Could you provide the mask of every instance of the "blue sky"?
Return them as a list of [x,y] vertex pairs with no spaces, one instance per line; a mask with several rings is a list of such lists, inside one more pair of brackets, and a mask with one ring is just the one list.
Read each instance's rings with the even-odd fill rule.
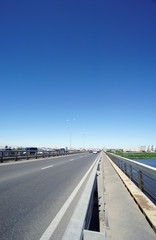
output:
[[0,73],[1,91],[0,95],[1,107],[1,118],[0,145],[23,146],[45,146],[49,147],[64,146],[69,146],[70,125],[66,120],[77,119],[72,122],[72,147],[133,147],[156,144],[156,11],[156,0],[108,0],[82,0],[36,0],[0,1]]

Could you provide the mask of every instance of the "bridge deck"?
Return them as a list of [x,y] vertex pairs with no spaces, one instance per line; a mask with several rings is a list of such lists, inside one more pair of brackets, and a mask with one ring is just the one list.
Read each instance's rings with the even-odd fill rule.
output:
[[111,164],[107,156],[104,153],[104,186],[105,190],[104,194],[104,198],[106,209],[106,220],[107,224],[106,229],[108,239],[123,240],[156,240],[156,235],[154,231],[139,208],[135,201],[126,188],[118,175]]

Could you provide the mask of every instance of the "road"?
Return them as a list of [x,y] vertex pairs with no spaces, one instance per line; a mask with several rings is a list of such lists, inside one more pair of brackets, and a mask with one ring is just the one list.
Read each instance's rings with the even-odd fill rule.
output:
[[[78,154],[67,156],[48,158],[50,159],[33,160],[1,164],[0,167],[0,240],[38,240],[40,239],[45,240],[50,239],[57,240],[61,239],[64,231],[66,227],[80,195],[85,183],[85,181],[74,199],[69,198],[69,197],[93,163],[97,156],[96,154],[82,153],[84,154]],[[49,226],[50,230],[50,237],[46,239],[46,231]],[[65,208],[65,203],[68,202],[67,212]]]

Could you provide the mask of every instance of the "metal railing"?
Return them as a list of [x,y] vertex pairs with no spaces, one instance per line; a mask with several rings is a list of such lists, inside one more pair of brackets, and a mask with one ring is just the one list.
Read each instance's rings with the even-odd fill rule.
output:
[[147,197],[149,197],[156,205],[156,168],[148,166],[126,158],[110,153],[106,152],[108,153],[106,153],[113,162],[130,178],[138,187],[141,191],[145,193]]
[[25,159],[27,160],[31,158],[36,158],[34,159],[40,158],[51,157],[65,155],[80,153],[83,153],[80,151],[65,151],[53,150],[49,151],[41,150],[32,151],[28,150],[29,151],[23,150],[12,150],[10,151],[6,150],[4,151],[0,151],[0,162],[2,163],[6,161],[11,161],[9,160],[17,161],[21,159]]
[[[99,238],[99,234],[98,232],[94,232],[92,231],[88,233],[88,229],[90,224],[91,217],[93,209],[94,193],[96,186],[96,177],[98,165],[101,158],[101,154],[99,154],[91,167],[91,171],[90,175],[83,192],[78,203],[74,212],[70,220],[66,230],[63,236],[62,240],[76,240],[97,239],[103,239],[105,240],[104,235],[102,232],[101,234],[103,238]],[[89,238],[85,236],[89,234],[91,234],[90,238]]]

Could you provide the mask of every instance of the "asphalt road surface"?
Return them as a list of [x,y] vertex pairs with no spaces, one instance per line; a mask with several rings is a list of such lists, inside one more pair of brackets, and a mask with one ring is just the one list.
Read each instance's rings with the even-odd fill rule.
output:
[[[97,154],[82,153],[84,154],[78,154],[67,156],[48,158],[50,159],[33,160],[9,163],[0,164],[0,240],[45,240],[50,239],[57,240],[61,239],[70,218],[83,189],[85,182],[83,184],[77,194],[73,199],[69,198],[72,193],[93,163],[97,156]],[[47,237],[47,231],[50,231],[49,236]],[[69,205],[67,207],[65,203]]]

